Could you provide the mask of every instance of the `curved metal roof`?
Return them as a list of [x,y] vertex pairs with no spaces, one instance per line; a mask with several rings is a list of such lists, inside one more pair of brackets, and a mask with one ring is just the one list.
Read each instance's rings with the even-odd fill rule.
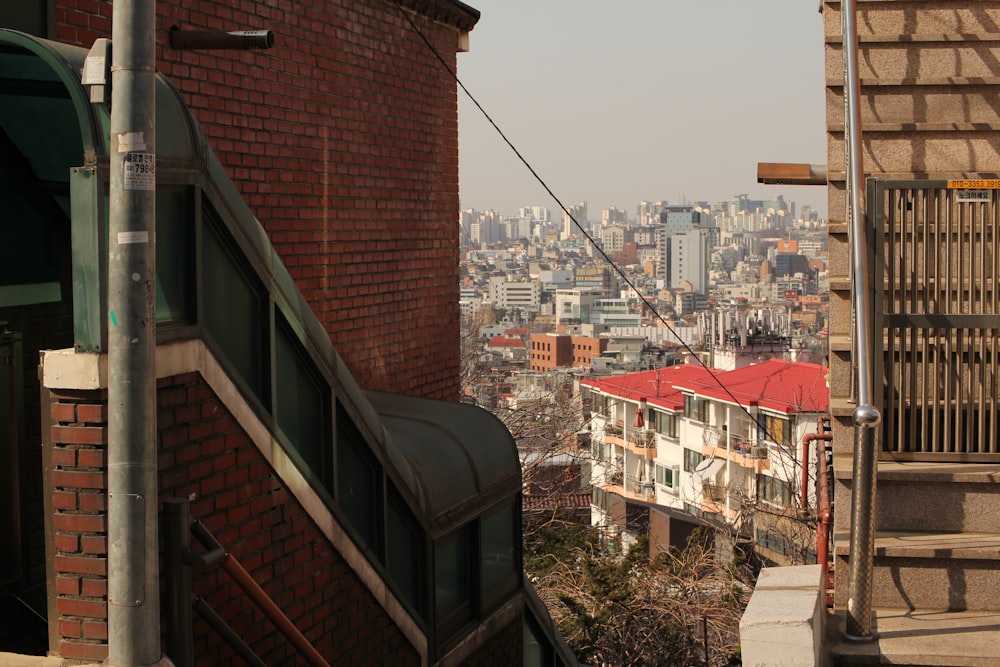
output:
[[[31,167],[35,179],[48,184],[68,184],[70,167],[97,166],[99,156],[108,155],[110,107],[103,103],[91,103],[88,91],[80,81],[88,49],[53,42],[15,31],[0,28],[0,77],[4,82],[0,95],[0,128]],[[156,74],[156,148],[158,163],[191,165],[202,161],[205,155],[204,141],[196,123],[178,93],[164,76]]]
[[404,476],[417,485],[411,490],[418,500],[432,530],[439,534],[468,520],[472,515],[488,509],[495,502],[520,492],[521,472],[514,439],[504,425],[492,414],[480,408],[464,404],[379,392],[365,392],[387,433],[386,452],[398,468],[413,472]]

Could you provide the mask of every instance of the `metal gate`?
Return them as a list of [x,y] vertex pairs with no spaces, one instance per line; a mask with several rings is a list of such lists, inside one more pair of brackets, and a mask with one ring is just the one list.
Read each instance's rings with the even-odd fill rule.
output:
[[882,457],[899,460],[977,462],[1000,461],[998,441],[998,335],[1000,331],[1000,297],[997,280],[1000,275],[1000,218],[998,214],[999,180],[929,181],[886,181],[868,179],[868,222],[874,226],[872,256],[875,321],[875,396],[883,416]]

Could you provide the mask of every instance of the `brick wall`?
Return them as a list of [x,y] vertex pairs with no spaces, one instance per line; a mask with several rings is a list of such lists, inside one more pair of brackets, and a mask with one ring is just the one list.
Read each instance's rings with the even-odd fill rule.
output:
[[[359,383],[367,387],[454,400],[459,396],[458,215],[458,150],[456,85],[394,4],[386,0],[314,0],[297,3],[160,0],[158,5],[157,66],[177,87],[254,214],[262,222],[281,257]],[[174,51],[167,44],[167,32],[173,24],[185,29],[272,29],[277,43],[271,51]],[[90,46],[96,37],[110,37],[111,3],[106,0],[56,0],[56,40]],[[414,15],[415,22],[454,71],[458,40],[457,29]],[[404,0],[403,5],[433,6],[441,2]]]
[[53,529],[57,629],[60,640],[55,649],[66,659],[97,661],[107,658],[107,616],[106,473],[106,395],[102,392],[79,392],[51,393],[51,412]]
[[[192,516],[203,522],[331,664],[419,665],[417,653],[283,485],[254,446],[196,373],[160,381],[158,395],[160,499],[190,497]],[[107,655],[107,586],[105,488],[106,409],[103,395],[95,391],[52,394],[53,483],[58,630],[61,640],[58,650],[64,659],[103,660]],[[194,572],[194,594],[203,597],[268,664],[305,664],[283,638],[220,569],[204,573]],[[216,667],[243,663],[196,614],[194,633],[197,665]]]
[[465,664],[481,667],[506,667],[512,665],[519,665],[523,663],[522,653],[523,639],[523,623],[520,615],[514,620],[509,623],[480,647],[466,660]]

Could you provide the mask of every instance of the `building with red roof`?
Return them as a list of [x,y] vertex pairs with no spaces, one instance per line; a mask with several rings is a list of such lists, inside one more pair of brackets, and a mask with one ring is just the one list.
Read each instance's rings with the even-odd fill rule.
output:
[[[818,431],[829,408],[826,366],[774,359],[730,371],[714,371],[699,364],[687,364],[611,377],[581,380],[581,390],[592,411],[593,498],[591,522],[621,533],[625,539],[634,538],[630,525],[643,525],[649,530],[651,555],[677,544],[679,537],[691,531],[679,517],[725,525],[758,545],[758,552],[765,560],[776,562],[808,562],[816,538],[793,519],[802,495],[814,496],[812,478],[815,456],[811,451],[804,460],[798,447],[806,434]],[[623,505],[669,508],[671,512],[648,512],[649,523],[623,520],[635,511],[622,511]],[[655,529],[651,522],[666,515],[672,518],[671,529]]]

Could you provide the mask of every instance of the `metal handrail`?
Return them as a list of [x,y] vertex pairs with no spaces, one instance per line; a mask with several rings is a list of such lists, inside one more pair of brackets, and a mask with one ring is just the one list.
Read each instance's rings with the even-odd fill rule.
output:
[[[329,667],[328,663],[233,556],[225,550],[203,523],[191,519],[188,499],[165,499],[167,543],[173,546],[165,558],[168,587],[168,616],[171,620],[168,629],[167,646],[174,663],[181,667],[191,666],[192,627],[190,610],[194,608],[237,652],[252,664],[258,664],[248,646],[214,611],[202,598],[191,599],[190,564],[203,569],[220,566],[271,621],[312,667]],[[198,553],[190,550],[191,534],[209,551]]]
[[841,7],[843,40],[845,127],[845,156],[852,274],[851,279],[854,308],[854,359],[856,367],[857,401],[853,416],[855,431],[854,456],[854,480],[852,487],[850,558],[846,632],[848,638],[866,641],[874,638],[871,626],[872,576],[874,543],[877,429],[881,416],[872,403],[873,371],[874,364],[871,331],[873,317],[868,256],[868,233],[864,209],[863,164],[860,116],[860,88],[858,66],[857,0],[843,0]]

